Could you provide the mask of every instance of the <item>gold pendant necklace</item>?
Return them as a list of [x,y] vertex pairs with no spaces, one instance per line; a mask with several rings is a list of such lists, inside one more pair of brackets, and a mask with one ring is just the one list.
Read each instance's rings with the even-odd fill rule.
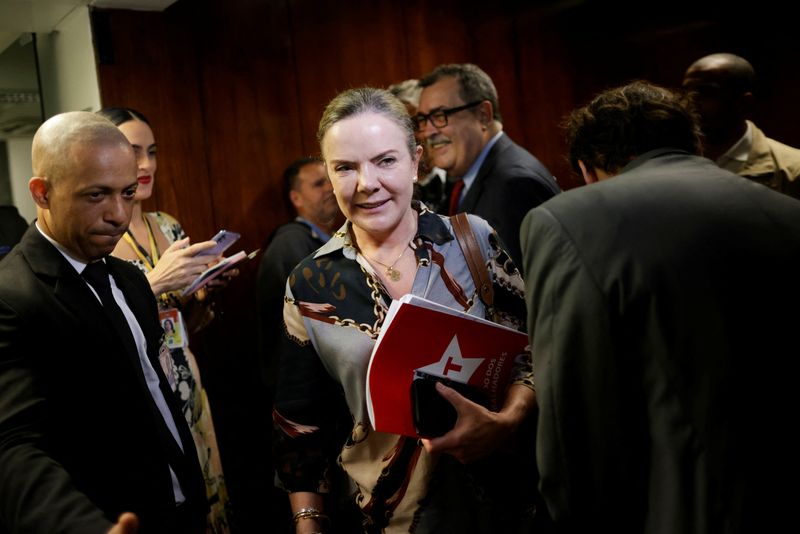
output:
[[384,267],[386,276],[390,278],[392,282],[396,282],[400,281],[402,277],[402,273],[394,267],[404,255],[409,248],[414,248],[412,243],[416,235],[417,229],[415,224],[414,232],[403,249],[400,254],[390,266],[368,256],[361,250],[360,252],[368,261],[376,263]]
[[373,261],[386,268],[386,275],[394,282],[398,282],[402,277],[402,273],[394,268],[398,261],[402,258],[409,246],[403,248],[403,250],[396,260],[390,265],[388,265],[364,254],[368,260]]

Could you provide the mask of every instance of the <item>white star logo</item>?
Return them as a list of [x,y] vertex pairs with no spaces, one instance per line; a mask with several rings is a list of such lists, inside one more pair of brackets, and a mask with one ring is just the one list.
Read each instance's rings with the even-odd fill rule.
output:
[[454,380],[458,382],[468,383],[471,377],[481,364],[485,358],[462,358],[461,351],[455,334],[439,361],[421,368],[417,370],[433,375]]

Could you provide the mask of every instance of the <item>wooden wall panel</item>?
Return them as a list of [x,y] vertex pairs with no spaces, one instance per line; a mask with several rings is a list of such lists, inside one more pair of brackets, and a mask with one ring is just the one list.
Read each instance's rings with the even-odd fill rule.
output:
[[283,3],[249,0],[232,3],[208,2],[207,13],[200,43],[201,65],[201,90],[206,116],[206,149],[214,207],[220,225],[241,232],[243,236],[241,245],[249,250],[259,247],[270,232],[279,224],[291,218],[282,195],[281,171],[294,158],[303,154],[301,138],[302,130],[298,114],[300,107],[296,89],[297,82],[289,32],[289,13]]
[[573,85],[574,59],[563,46],[565,22],[562,12],[533,7],[519,10],[514,16],[514,40],[513,47],[516,52],[515,72],[516,78],[509,89],[510,100],[517,108],[505,109],[504,114],[519,117],[521,122],[519,135],[514,134],[515,139],[539,158],[556,177],[562,189],[567,190],[579,185],[582,181],[573,174],[565,158],[565,143],[560,125],[565,115],[571,111],[575,103]]
[[206,157],[205,115],[200,97],[199,70],[191,30],[194,18],[179,10],[167,14],[98,10],[93,13],[93,24],[107,25],[111,42],[96,42],[99,57],[108,58],[108,62],[97,64],[103,106],[118,106],[134,108],[142,112],[151,123],[158,146],[158,168],[153,198],[145,203],[145,210],[159,209],[176,216],[193,240],[202,240],[214,234],[217,225],[212,203]]
[[404,24],[408,45],[408,75],[404,78],[420,78],[439,64],[467,62],[472,56],[472,51],[482,39],[470,32],[470,20],[475,17],[467,3],[457,0],[442,0],[434,2],[423,0],[411,0],[404,3],[404,18],[399,24]]
[[[291,27],[298,80],[296,89],[301,105],[299,112],[301,117],[303,146],[306,154],[319,154],[316,134],[318,123],[325,106],[337,93],[350,88],[368,86],[384,87],[408,77],[406,37],[403,27],[404,9],[400,3],[359,0],[347,3],[347,9],[342,9],[342,2],[322,2],[314,0],[295,0],[290,3],[292,23]],[[384,21],[394,21],[390,25]]]

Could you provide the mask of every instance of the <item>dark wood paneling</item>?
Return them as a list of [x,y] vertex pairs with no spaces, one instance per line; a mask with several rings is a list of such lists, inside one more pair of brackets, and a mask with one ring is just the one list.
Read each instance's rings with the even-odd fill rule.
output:
[[201,92],[206,120],[206,149],[214,208],[221,226],[239,231],[243,234],[242,245],[249,250],[259,247],[268,233],[276,226],[290,217],[283,196],[280,175],[287,163],[304,152],[301,139],[302,129],[298,114],[300,106],[296,89],[297,82],[289,29],[289,14],[283,2],[265,2],[258,0],[245,0],[237,2],[209,2],[199,44],[201,58],[201,84],[197,89]]
[[291,28],[298,81],[296,89],[301,104],[299,112],[301,117],[303,146],[307,154],[317,154],[319,150],[316,135],[318,123],[325,106],[337,93],[350,88],[368,86],[384,87],[408,77],[407,66],[408,51],[403,23],[404,11],[402,3],[361,0],[347,2],[347,9],[343,11],[341,2],[321,2],[317,0],[297,0],[291,2]]
[[142,112],[151,123],[158,146],[158,167],[154,196],[144,204],[147,210],[158,209],[174,215],[184,226],[187,232],[195,241],[210,238],[216,231],[215,211],[212,203],[206,152],[205,122],[206,118],[200,97],[199,71],[191,29],[194,19],[181,9],[166,13],[146,13],[123,11],[96,11],[94,17],[108,25],[114,63],[97,65],[103,106],[118,106],[134,108]]
[[471,12],[472,6],[465,2],[457,0],[441,0],[434,2],[423,0],[413,0],[404,3],[403,18],[397,21],[397,25],[404,27],[408,49],[408,70],[405,76],[398,77],[395,81],[411,78],[420,78],[439,64],[467,62],[472,60],[472,50],[480,45],[481,39],[470,32],[470,25],[476,14]]
[[573,87],[574,71],[574,60],[563,45],[564,37],[569,37],[569,33],[563,33],[563,12],[534,7],[519,10],[514,17],[514,48],[516,55],[514,72],[516,76],[508,89],[509,100],[515,108],[504,108],[504,114],[507,123],[509,114],[519,117],[519,135],[512,132],[512,136],[539,158],[556,177],[562,189],[569,189],[581,184],[572,172],[564,155],[565,145],[560,125],[564,117],[576,105]]

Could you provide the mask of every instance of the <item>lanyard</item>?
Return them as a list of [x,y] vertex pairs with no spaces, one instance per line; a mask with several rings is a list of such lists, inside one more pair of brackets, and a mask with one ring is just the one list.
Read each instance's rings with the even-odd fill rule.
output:
[[123,237],[127,243],[131,246],[136,254],[146,267],[148,271],[152,270],[159,259],[158,249],[155,240],[154,234],[147,218],[143,213],[142,217],[147,230],[150,249],[150,254],[140,245],[128,228]]

